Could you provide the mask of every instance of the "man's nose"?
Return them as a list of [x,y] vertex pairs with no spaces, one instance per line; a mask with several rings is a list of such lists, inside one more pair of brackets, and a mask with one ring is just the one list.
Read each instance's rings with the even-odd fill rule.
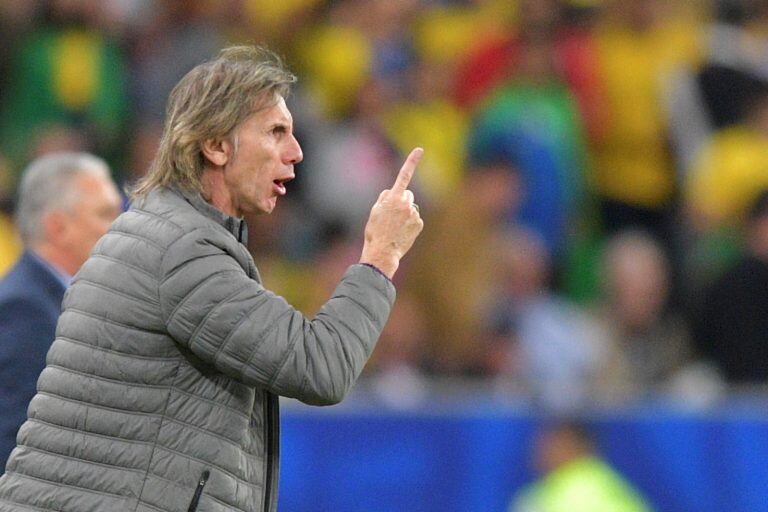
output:
[[287,163],[292,164],[297,164],[303,160],[303,153],[300,145],[298,141],[293,134],[291,137],[291,141],[290,146],[287,151],[286,156]]

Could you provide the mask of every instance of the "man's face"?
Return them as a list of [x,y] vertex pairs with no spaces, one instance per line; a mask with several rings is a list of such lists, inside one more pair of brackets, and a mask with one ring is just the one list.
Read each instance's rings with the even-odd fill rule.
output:
[[72,208],[64,214],[64,226],[62,234],[62,242],[65,248],[70,254],[70,258],[78,268],[85,262],[98,239],[105,234],[109,226],[120,213],[121,205],[121,198],[114,184],[107,178],[95,175],[83,173],[75,179],[76,199]]
[[294,165],[303,159],[302,150],[293,133],[293,120],[283,98],[281,96],[274,105],[260,110],[249,117],[236,131],[238,146],[231,159],[224,167],[224,183],[231,201],[231,213],[239,217],[249,213],[271,213],[275,206],[278,197],[286,194],[285,183],[294,178]]

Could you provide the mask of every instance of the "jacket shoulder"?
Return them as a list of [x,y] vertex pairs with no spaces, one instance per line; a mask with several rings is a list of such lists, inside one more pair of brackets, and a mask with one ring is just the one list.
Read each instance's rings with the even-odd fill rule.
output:
[[32,304],[49,309],[58,309],[65,291],[65,287],[51,271],[36,260],[29,252],[25,252],[0,282],[0,304],[6,304],[21,301],[27,304]]
[[172,189],[163,188],[151,191],[147,196],[132,204],[130,209],[115,223],[115,228],[130,233],[142,234],[151,238],[154,233],[162,234],[161,240],[156,240],[166,247],[185,235],[189,233],[203,229],[210,232],[217,233],[226,238],[232,236],[222,226],[199,211],[179,193]]

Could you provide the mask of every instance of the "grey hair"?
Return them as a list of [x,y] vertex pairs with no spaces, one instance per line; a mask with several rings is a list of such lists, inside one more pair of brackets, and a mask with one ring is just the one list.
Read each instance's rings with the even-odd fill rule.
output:
[[89,153],[59,152],[40,157],[31,163],[23,172],[18,192],[18,202],[15,214],[15,222],[23,244],[28,245],[43,240],[44,234],[42,219],[47,213],[57,210],[70,211],[80,196],[74,184],[76,178],[83,174],[90,174],[110,179],[110,171],[106,161]]
[[265,48],[249,46],[235,46],[223,49],[216,59],[200,64],[187,73],[174,88],[169,97],[164,128],[157,153],[147,173],[131,190],[132,199],[137,200],[155,188],[175,185],[188,190],[202,192],[202,185],[200,181],[205,162],[201,146],[206,140],[232,140],[235,153],[237,149],[236,130],[249,116],[263,108],[269,107],[281,97],[286,98],[296,78],[284,65],[280,57]]

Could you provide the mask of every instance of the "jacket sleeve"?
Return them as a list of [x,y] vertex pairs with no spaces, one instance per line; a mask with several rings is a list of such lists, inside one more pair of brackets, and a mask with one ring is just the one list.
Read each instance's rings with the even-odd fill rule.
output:
[[395,291],[391,281],[366,265],[354,265],[349,268],[332,296],[312,321],[307,319],[284,300],[249,277],[231,252],[236,248],[221,242],[221,234],[207,228],[187,234],[171,245],[163,259],[159,292],[162,316],[169,334],[179,343],[223,373],[244,383],[263,387],[274,393],[318,405],[334,404],[342,400],[361,372],[384,326],[395,298]]

